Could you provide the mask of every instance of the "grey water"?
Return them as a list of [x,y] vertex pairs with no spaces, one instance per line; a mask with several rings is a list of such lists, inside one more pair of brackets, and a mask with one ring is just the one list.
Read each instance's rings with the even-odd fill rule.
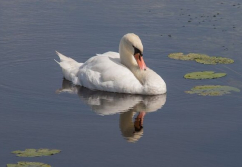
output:
[[[161,166],[174,167],[178,166],[197,167],[237,167],[242,165],[242,122],[242,97],[241,92],[233,92],[227,95],[216,97],[193,95],[184,92],[197,85],[226,85],[236,87],[242,90],[242,57],[241,53],[242,41],[242,2],[238,0],[227,1],[223,0],[189,0],[179,1],[171,0],[129,1],[91,0],[87,1],[69,0],[0,0],[0,7],[0,141],[0,166],[21,161],[42,162],[55,167],[100,166],[136,166],[144,167],[149,166],[156,167]],[[118,51],[118,45],[122,36],[130,31],[140,36],[144,46],[144,58],[146,65],[158,73],[165,80],[168,90],[167,94],[155,97],[140,96],[91,91],[82,87],[77,87],[63,79],[60,67],[52,59],[57,59],[56,50],[80,62],[84,62],[95,54],[110,51]],[[235,63],[226,65],[205,65],[194,62],[173,60],[168,58],[168,54],[176,52],[191,53],[203,53],[212,56],[220,56],[234,59]],[[28,148],[42,148],[61,149],[61,153],[47,157],[25,158],[17,157],[10,153],[15,150],[23,150]],[[227,76],[219,79],[209,80],[186,80],[182,76],[190,71],[205,71],[227,72]],[[134,132],[133,126],[136,115],[142,111],[146,111],[142,131]]]

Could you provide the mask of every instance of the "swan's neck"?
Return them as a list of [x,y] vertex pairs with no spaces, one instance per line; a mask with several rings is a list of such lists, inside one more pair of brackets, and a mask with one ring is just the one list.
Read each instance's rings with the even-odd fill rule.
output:
[[146,71],[140,70],[140,69],[133,55],[127,51],[127,49],[123,46],[122,42],[119,47],[120,59],[122,64],[126,66],[135,76],[140,82],[143,86],[145,83],[145,79]]

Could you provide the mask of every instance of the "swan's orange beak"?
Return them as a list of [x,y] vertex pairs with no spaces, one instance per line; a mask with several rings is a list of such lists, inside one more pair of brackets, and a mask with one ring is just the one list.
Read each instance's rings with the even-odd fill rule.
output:
[[146,68],[147,68],[145,63],[143,59],[143,56],[139,53],[138,53],[134,55],[135,58],[139,67],[140,67],[140,70],[146,70]]

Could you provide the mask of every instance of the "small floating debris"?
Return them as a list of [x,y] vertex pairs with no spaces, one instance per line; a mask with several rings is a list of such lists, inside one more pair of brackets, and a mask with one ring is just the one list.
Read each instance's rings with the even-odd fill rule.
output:
[[19,162],[16,164],[7,164],[7,167],[52,167],[50,165],[38,162]]
[[24,151],[17,150],[12,152],[14,154],[16,154],[16,156],[21,157],[35,157],[46,156],[50,156],[61,152],[61,150],[53,149],[27,149]]
[[226,94],[230,94],[232,91],[236,92],[240,92],[240,89],[233,87],[229,86],[213,85],[203,85],[201,86],[197,86],[193,87],[190,91],[185,91],[185,93],[192,94],[196,94],[204,96],[221,96]]
[[168,55],[168,57],[173,59],[180,60],[192,60],[198,62],[196,63],[209,64],[213,65],[218,64],[229,64],[234,63],[234,60],[229,58],[219,57],[211,57],[207,55],[204,54],[190,53],[186,55],[185,55],[182,53],[172,53]]
[[184,76],[185,79],[195,79],[199,80],[204,79],[213,79],[222,77],[226,76],[226,73],[216,73],[213,71],[204,71],[202,72],[196,72],[188,73],[185,75]]

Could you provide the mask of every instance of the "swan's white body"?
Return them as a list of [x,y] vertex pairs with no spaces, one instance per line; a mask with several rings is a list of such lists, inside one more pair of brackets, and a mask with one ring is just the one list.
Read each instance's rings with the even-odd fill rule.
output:
[[61,58],[59,63],[62,69],[64,77],[68,80],[73,82],[76,85],[80,85],[88,88],[93,90],[97,90],[122,93],[137,94],[151,95],[162,94],[166,93],[166,85],[162,78],[156,73],[152,70],[148,68],[147,69],[145,65],[142,67],[146,69],[141,70],[136,62],[133,54],[131,54],[131,48],[127,48],[127,46],[130,41],[127,42],[124,38],[128,35],[134,37],[131,41],[132,45],[136,47],[136,44],[143,52],[143,47],[141,41],[135,41],[137,36],[133,34],[127,34],[121,39],[120,46],[119,50],[120,54],[115,52],[108,52],[93,57],[89,59],[84,63],[79,63],[72,59],[61,54],[57,52],[58,56]]

